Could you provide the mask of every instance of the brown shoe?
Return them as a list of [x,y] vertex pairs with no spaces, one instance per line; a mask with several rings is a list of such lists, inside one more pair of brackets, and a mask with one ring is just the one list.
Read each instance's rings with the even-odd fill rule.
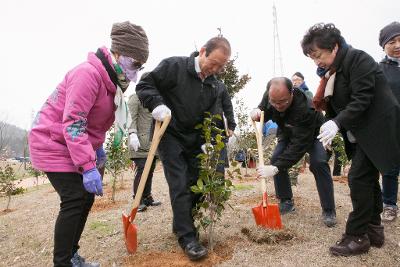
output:
[[368,230],[367,234],[370,241],[371,246],[377,247],[379,248],[383,246],[385,237],[384,234],[384,227],[383,225],[379,225],[369,224],[368,226]]
[[368,252],[369,249],[371,245],[367,235],[365,234],[361,236],[355,236],[344,234],[343,233],[342,239],[329,249],[332,254],[336,256],[349,256],[356,255]]

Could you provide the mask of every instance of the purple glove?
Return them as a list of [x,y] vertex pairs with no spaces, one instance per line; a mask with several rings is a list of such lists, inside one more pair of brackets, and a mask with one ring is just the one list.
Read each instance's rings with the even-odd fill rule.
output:
[[102,146],[97,149],[96,152],[96,166],[98,169],[103,168],[107,160],[107,157],[102,144]]
[[93,168],[84,172],[83,173],[83,184],[86,190],[90,193],[94,193],[94,194],[102,196],[103,194],[101,176],[97,168]]

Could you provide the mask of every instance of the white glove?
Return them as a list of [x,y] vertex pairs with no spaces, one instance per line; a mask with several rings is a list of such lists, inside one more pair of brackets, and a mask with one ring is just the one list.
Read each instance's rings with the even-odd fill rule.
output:
[[261,116],[261,110],[258,108],[253,109],[250,113],[250,116],[253,121],[259,121]]
[[136,152],[140,146],[140,143],[138,137],[136,133],[131,133],[129,136],[129,147],[133,149]]
[[265,165],[267,166],[262,166],[257,168],[257,172],[259,177],[266,178],[271,177],[278,173],[279,171],[277,167],[272,165]]
[[155,120],[162,121],[168,116],[171,116],[171,111],[167,106],[162,104],[162,105],[157,106],[152,112],[152,115]]
[[332,120],[330,120],[326,122],[320,127],[320,133],[317,137],[324,147],[325,148],[329,147],[331,144],[333,139],[337,133],[339,129],[335,122]]
[[211,146],[212,145],[208,143],[204,143],[201,147],[201,151],[202,150],[204,154],[207,154],[207,148]]

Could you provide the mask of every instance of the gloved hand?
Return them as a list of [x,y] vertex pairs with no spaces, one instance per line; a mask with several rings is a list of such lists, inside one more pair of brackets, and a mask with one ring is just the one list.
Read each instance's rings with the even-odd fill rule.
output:
[[319,140],[323,145],[325,149],[331,145],[333,139],[337,133],[339,129],[335,122],[332,120],[330,120],[326,122],[320,127],[320,133],[317,137]]
[[103,194],[101,176],[97,168],[93,168],[84,172],[83,173],[83,184],[86,190],[90,193],[94,193],[94,194],[102,196]]
[[171,111],[167,106],[162,104],[162,105],[157,106],[152,112],[152,115],[155,120],[162,121],[164,120],[166,116],[171,116]]
[[103,145],[96,150],[96,167],[100,169],[100,168],[104,167],[104,166],[107,161],[107,157],[105,152],[103,148]]
[[140,146],[140,143],[138,137],[136,133],[131,133],[129,136],[129,147],[133,149],[135,151],[137,151]]
[[209,143],[205,143],[201,146],[201,150],[202,150],[204,154],[207,154],[207,148],[211,146],[211,144]]
[[261,116],[261,110],[258,108],[253,109],[250,113],[250,116],[253,121],[259,121]]
[[272,165],[266,165],[257,168],[257,172],[259,177],[266,178],[271,177],[278,173],[279,171],[277,167]]

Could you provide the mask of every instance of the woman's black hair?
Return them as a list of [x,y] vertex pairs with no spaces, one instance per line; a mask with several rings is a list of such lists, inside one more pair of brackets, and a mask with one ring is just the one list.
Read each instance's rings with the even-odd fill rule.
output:
[[316,48],[322,49],[326,49],[332,51],[338,43],[339,48],[344,40],[339,29],[337,29],[333,23],[329,23],[325,24],[323,23],[319,23],[314,25],[310,28],[308,30],[302,39],[301,44],[304,55],[309,56],[313,52],[314,52]]

